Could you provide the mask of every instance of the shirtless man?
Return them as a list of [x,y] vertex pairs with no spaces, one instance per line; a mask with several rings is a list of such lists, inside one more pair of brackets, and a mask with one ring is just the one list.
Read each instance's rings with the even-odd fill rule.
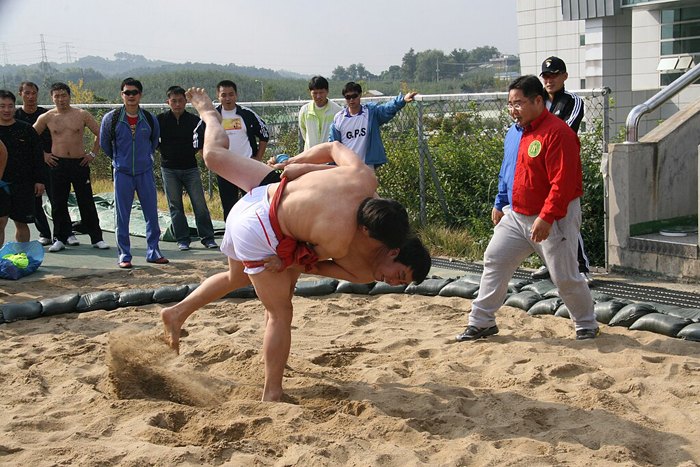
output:
[[[68,209],[68,199],[72,184],[77,200],[82,224],[89,234],[93,248],[108,249],[108,245],[104,242],[90,182],[90,164],[96,157],[96,153],[99,149],[99,125],[91,114],[85,110],[70,107],[71,96],[69,87],[63,83],[55,83],[50,87],[51,97],[56,107],[39,117],[33,128],[40,134],[48,127],[52,138],[52,154],[46,158],[46,163],[50,166],[53,195],[51,202],[55,241],[48,251],[55,252],[63,250],[72,232],[72,225]],[[85,150],[83,138],[86,126],[95,136],[91,152]]]
[[[405,241],[409,229],[406,213],[395,200],[371,199],[377,187],[377,180],[372,170],[352,151],[336,142],[318,145],[286,162],[285,176],[280,183],[271,182],[276,174],[270,167],[253,159],[239,157],[228,150],[228,139],[220,123],[220,117],[203,89],[191,88],[186,94],[205,122],[204,161],[210,169],[248,192],[234,207],[227,219],[226,233],[220,249],[229,256],[229,271],[212,276],[181,303],[161,311],[166,341],[177,351],[181,326],[195,310],[235,289],[252,283],[267,312],[268,318],[263,341],[263,357],[265,364],[265,380],[262,401],[279,401],[282,395],[282,380],[291,342],[292,298],[296,282],[302,271],[357,282],[383,281],[394,285],[424,280],[430,268],[430,256],[417,238]],[[262,260],[276,254],[284,261],[290,261],[282,245],[295,238],[297,259],[305,249],[312,261],[295,261],[295,265],[277,272],[266,270]],[[323,164],[334,161],[338,168],[308,172],[303,164]],[[404,244],[400,249],[385,246],[386,242]]]

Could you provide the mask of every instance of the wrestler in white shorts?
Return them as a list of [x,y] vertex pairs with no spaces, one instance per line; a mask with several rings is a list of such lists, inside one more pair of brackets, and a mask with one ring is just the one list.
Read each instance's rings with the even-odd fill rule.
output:
[[[254,188],[236,203],[228,214],[226,221],[226,227],[221,247],[222,252],[234,260],[243,262],[250,261],[261,261],[265,258],[276,254],[276,248],[279,243],[270,224],[269,218],[270,202],[267,195],[268,185]],[[265,270],[264,266],[250,268],[245,267],[244,272],[248,274],[258,274]]]

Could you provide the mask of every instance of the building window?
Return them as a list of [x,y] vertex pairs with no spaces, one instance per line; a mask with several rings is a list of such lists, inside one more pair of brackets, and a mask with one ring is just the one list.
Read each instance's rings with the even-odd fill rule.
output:
[[689,54],[700,53],[700,7],[691,7],[669,10],[661,10],[661,32],[660,51],[662,56],[682,54]]
[[581,34],[583,35],[580,35],[580,46],[584,46],[586,45],[586,41],[585,34]]
[[695,56],[700,54],[700,7],[689,7],[665,10],[661,10],[660,60],[656,70],[660,72],[660,85],[665,86],[676,80],[686,71],[693,66]]
[[584,79],[580,79],[580,89],[586,89],[586,80]]

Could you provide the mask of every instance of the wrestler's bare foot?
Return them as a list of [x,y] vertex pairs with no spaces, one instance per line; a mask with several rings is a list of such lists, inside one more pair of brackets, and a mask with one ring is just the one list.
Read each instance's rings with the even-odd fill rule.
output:
[[167,344],[179,354],[179,342],[182,323],[179,318],[177,312],[173,306],[169,308],[164,308],[161,312],[161,317],[164,327],[164,338]]
[[211,114],[213,111],[213,116],[221,123],[221,116],[216,110],[211,99],[209,97],[204,89],[192,87],[188,89],[185,94],[189,102],[193,105],[200,115],[200,116],[204,121],[205,114]]

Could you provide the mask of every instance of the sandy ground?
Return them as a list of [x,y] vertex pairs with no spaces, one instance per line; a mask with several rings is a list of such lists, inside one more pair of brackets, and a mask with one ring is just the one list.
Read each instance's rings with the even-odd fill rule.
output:
[[[456,343],[453,337],[464,329],[470,300],[402,295],[365,296],[336,294],[312,298],[296,297],[292,350],[285,376],[286,403],[260,403],[264,369],[260,359],[264,312],[258,300],[221,300],[202,308],[186,324],[179,357],[160,340],[159,305],[66,315],[0,325],[0,464],[28,466],[80,465],[381,466],[445,465],[450,466],[585,466],[628,465],[698,466],[700,462],[700,344],[624,329],[603,327],[603,335],[595,341],[575,342],[570,321],[552,316],[533,317],[508,306],[499,311],[500,335],[475,343]],[[203,261],[72,278],[50,276],[28,284],[2,281],[0,303],[54,297],[71,291],[124,290],[200,282],[224,266],[218,261]]]

